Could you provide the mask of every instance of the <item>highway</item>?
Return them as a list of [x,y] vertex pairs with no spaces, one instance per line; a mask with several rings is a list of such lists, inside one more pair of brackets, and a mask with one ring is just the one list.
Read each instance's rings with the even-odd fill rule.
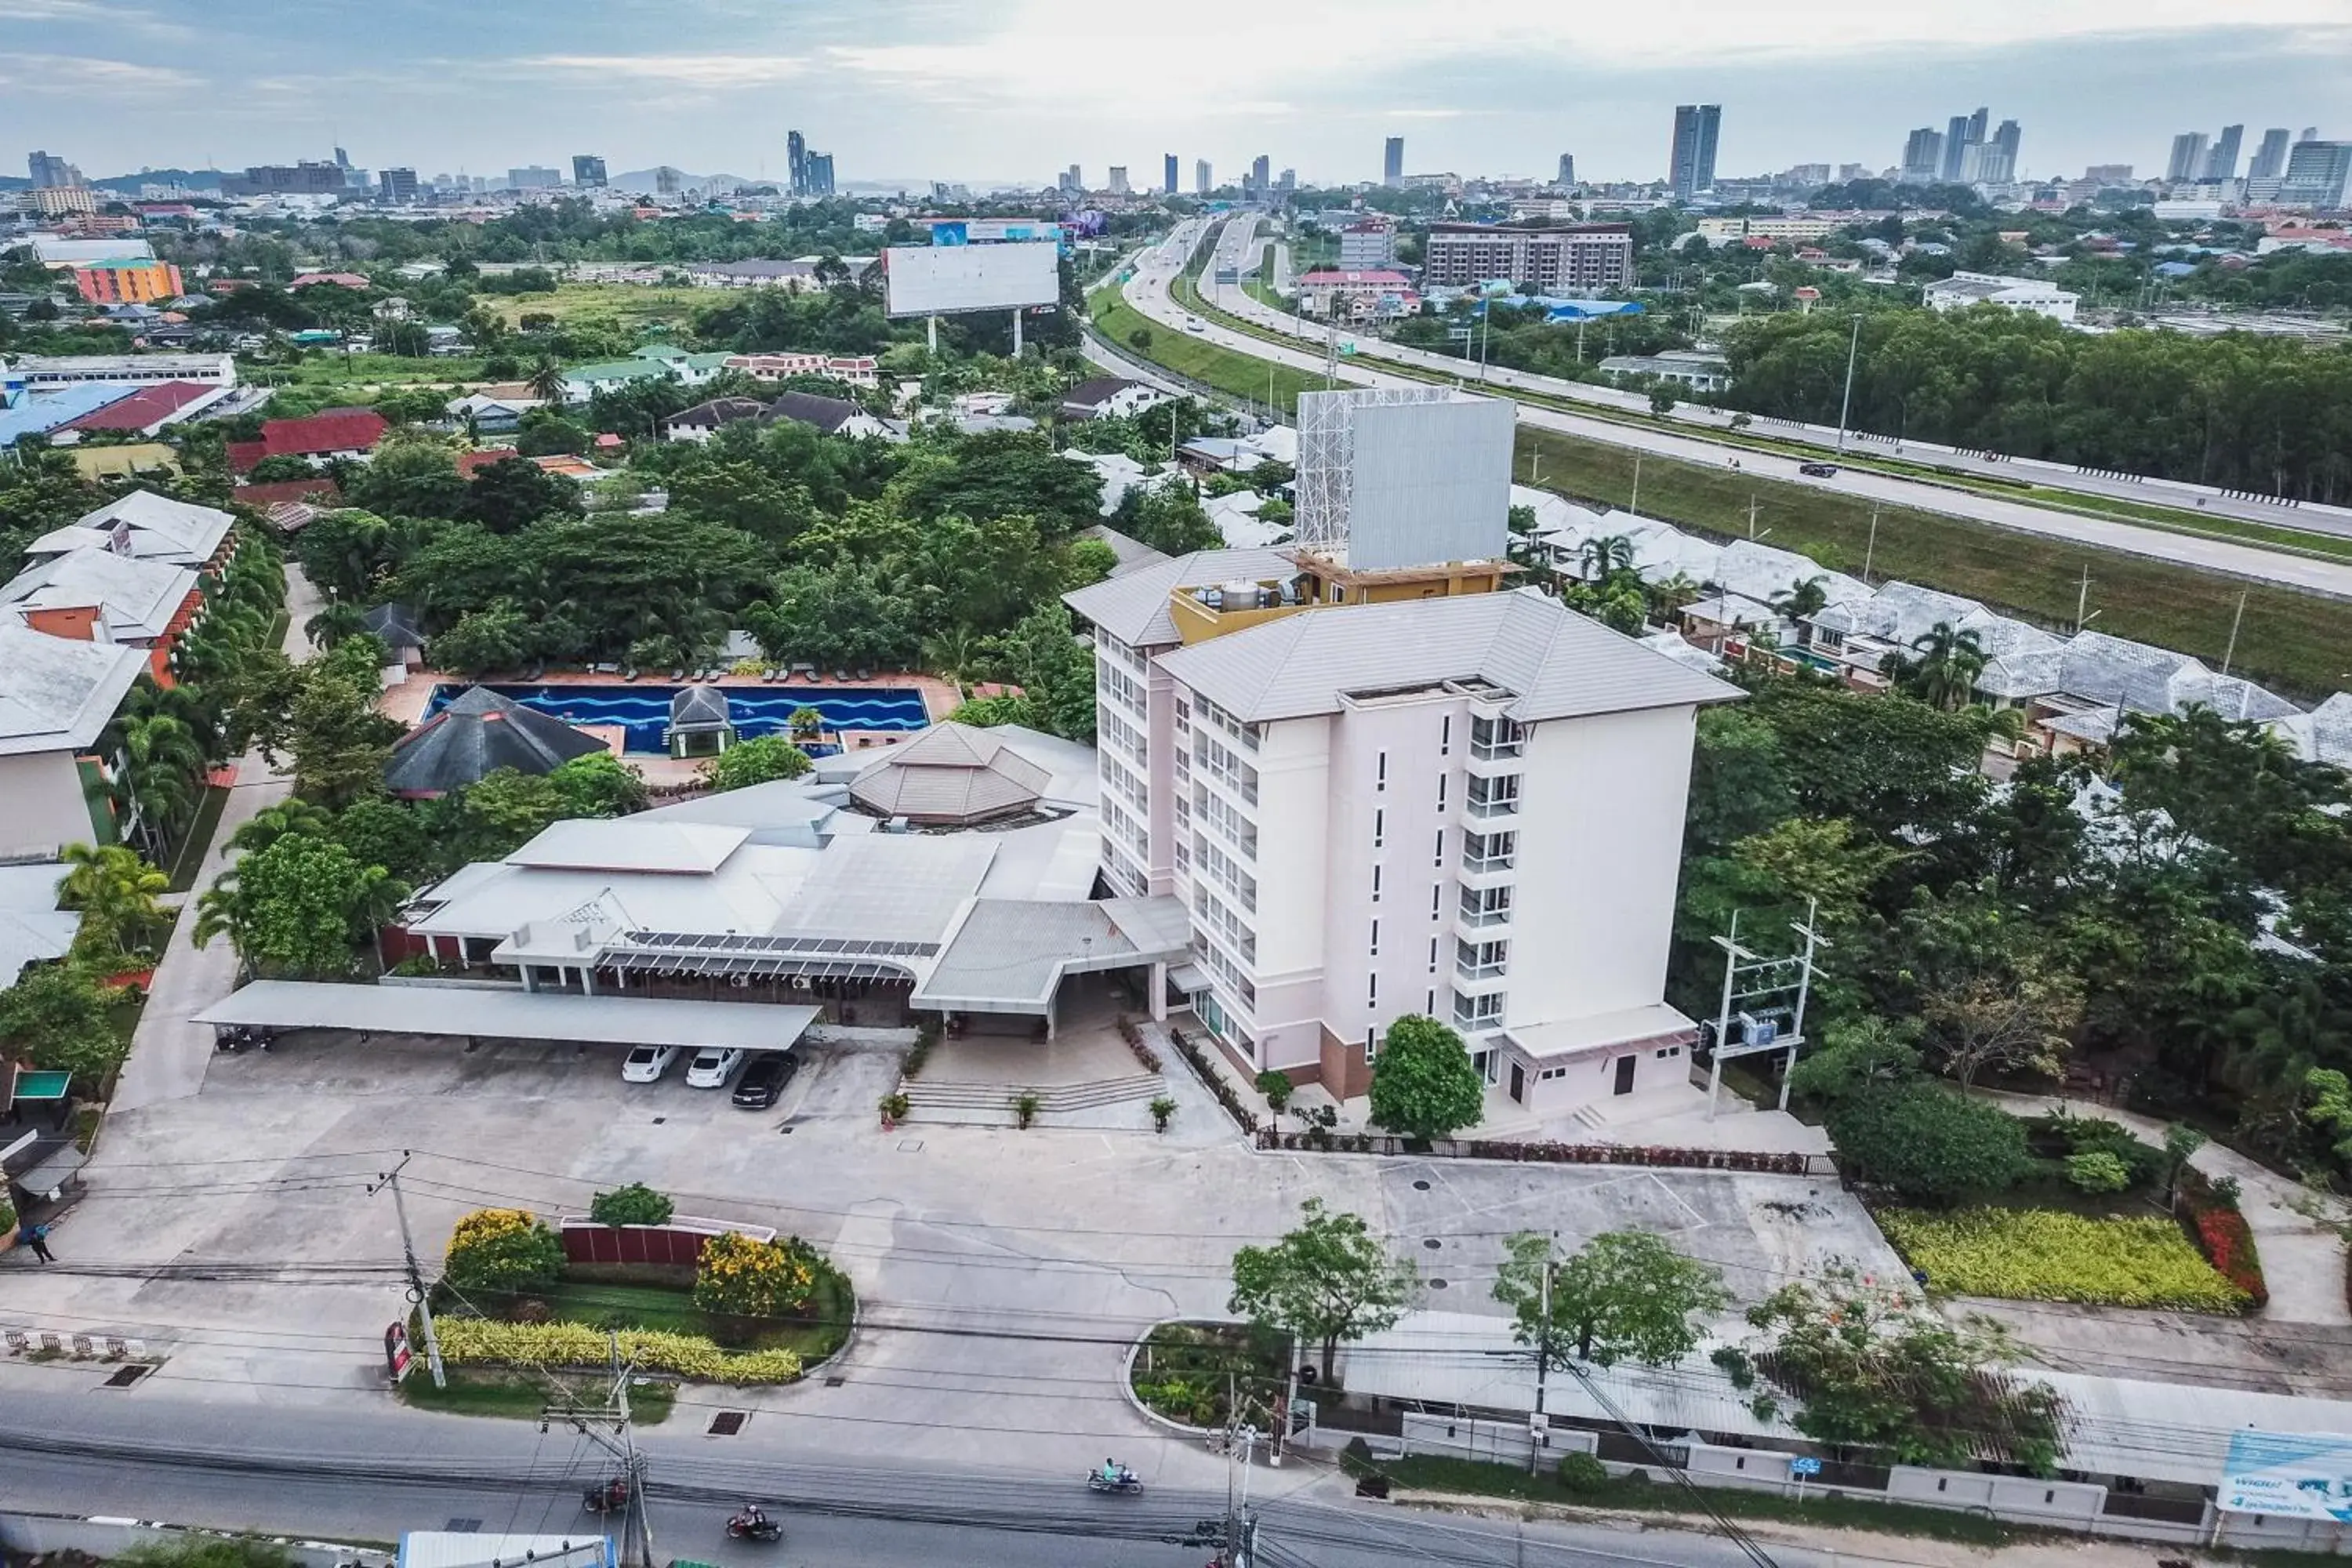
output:
[[[132,1519],[330,1539],[392,1542],[405,1531],[469,1528],[490,1533],[604,1532],[579,1495],[612,1472],[601,1450],[561,1426],[388,1410],[373,1413],[177,1402],[143,1389],[118,1396],[10,1389],[0,1425],[0,1507],[20,1510]],[[656,1562],[683,1558],[729,1568],[839,1562],[910,1568],[1001,1563],[1026,1568],[1196,1568],[1210,1556],[1196,1531],[1226,1514],[1225,1489],[1150,1487],[1140,1498],[1093,1495],[1077,1474],[1026,1474],[912,1460],[899,1469],[814,1461],[762,1451],[757,1417],[739,1437],[709,1438],[677,1422],[642,1434]],[[1259,1561],[1270,1568],[1382,1568],[1401,1561],[1492,1568],[1730,1568],[1752,1562],[1728,1541],[1668,1525],[1638,1531],[1613,1524],[1538,1524],[1415,1511],[1356,1500],[1333,1471],[1296,1462],[1280,1469],[1253,1466],[1247,1482],[1261,1521]],[[729,1542],[722,1522],[743,1500],[759,1500],[786,1529],[781,1545]],[[1788,1568],[1873,1563],[1868,1556],[1780,1546],[1772,1555]]]
[[[1997,480],[2022,480],[2085,496],[2168,506],[2253,521],[2352,537],[2352,509],[2311,503],[2294,507],[2186,481],[2078,470],[2074,465],[1971,452],[1932,442],[1855,436],[1850,429],[1844,444],[1850,457],[1862,458],[1900,457],[1918,463],[1947,467]],[[1467,377],[1485,386],[1543,394],[1549,397],[1649,416],[1647,395],[1529,373],[1390,342],[1367,334],[1355,335],[1357,355]],[[1297,319],[1262,304],[1235,285],[1215,285],[1213,275],[1203,292],[1218,309],[1259,325],[1320,342],[1320,331],[1302,331]],[[1836,426],[1754,416],[1750,435],[1819,446],[1824,457],[1834,456],[1839,443]],[[1666,418],[1698,431],[1729,431],[1735,411],[1682,402]]]
[[[2352,598],[2352,563],[2287,554],[2253,545],[2108,521],[1888,475],[1843,469],[1832,479],[1801,476],[1797,458],[1740,450],[1735,457],[1743,472],[1790,484],[1832,488],[1842,495],[1929,511],[2336,597]],[[1316,374],[1326,369],[1324,353],[1270,342],[1202,317],[1197,331],[1186,325],[1192,313],[1171,299],[1169,289],[1210,220],[1195,218],[1179,226],[1166,241],[1143,252],[1122,294],[1130,306],[1152,321],[1240,353]],[[1706,437],[1572,414],[1520,403],[1517,416],[1522,425],[1704,466],[1725,467],[1735,456]],[[1335,375],[1341,384],[1368,386],[1426,384],[1362,363],[1370,340],[1359,339],[1359,355],[1340,360]],[[1227,222],[1216,243],[1221,253],[1236,263],[1246,254],[1257,219],[1246,216]],[[1217,309],[1237,314],[1237,300],[1291,330],[1290,319],[1260,308],[1234,287],[1215,289]],[[1439,358],[1434,363],[1459,371],[1459,362]],[[2296,524],[2308,525],[2309,518],[2298,511]]]

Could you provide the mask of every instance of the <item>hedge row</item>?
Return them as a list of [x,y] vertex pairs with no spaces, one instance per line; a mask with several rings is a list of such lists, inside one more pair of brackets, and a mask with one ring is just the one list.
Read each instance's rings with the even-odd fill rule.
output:
[[[453,1316],[436,1321],[436,1336],[443,1359],[452,1364],[486,1363],[535,1367],[604,1366],[608,1361],[612,1342],[607,1331],[574,1322],[520,1323]],[[789,1384],[803,1376],[801,1355],[787,1349],[733,1353],[704,1337],[669,1332],[631,1330],[619,1332],[619,1351],[643,1370],[667,1372],[694,1381],[733,1384]]]
[[2217,1188],[2210,1179],[2192,1166],[2183,1166],[2176,1186],[2176,1211],[2189,1237],[2210,1264],[2244,1297],[2250,1311],[2266,1307],[2269,1298],[2256,1243],[2234,1194]]

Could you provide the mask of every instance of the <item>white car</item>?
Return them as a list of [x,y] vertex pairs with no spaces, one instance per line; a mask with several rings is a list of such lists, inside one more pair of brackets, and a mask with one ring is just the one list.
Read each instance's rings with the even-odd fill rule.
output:
[[1204,333],[1206,330],[1205,322],[1197,316],[1187,316],[1183,323],[1183,330],[1190,333]]
[[705,1047],[698,1052],[689,1065],[686,1079],[687,1087],[698,1089],[721,1089],[742,1065],[746,1053],[740,1048]]
[[632,1049],[625,1061],[622,1075],[625,1081],[632,1083],[653,1083],[662,1079],[674,1064],[680,1053],[677,1046],[641,1045]]

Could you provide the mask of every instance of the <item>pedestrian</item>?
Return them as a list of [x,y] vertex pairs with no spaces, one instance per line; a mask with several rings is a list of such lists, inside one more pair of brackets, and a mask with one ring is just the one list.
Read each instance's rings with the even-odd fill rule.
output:
[[23,1238],[32,1249],[37,1258],[45,1265],[55,1260],[47,1242],[50,1228],[45,1224],[37,1224],[23,1233]]

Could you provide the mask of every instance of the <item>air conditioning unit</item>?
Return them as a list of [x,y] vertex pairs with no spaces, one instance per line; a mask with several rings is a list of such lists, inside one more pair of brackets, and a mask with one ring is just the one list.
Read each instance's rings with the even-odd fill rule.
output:
[[744,974],[737,974],[730,977],[730,984],[732,987],[739,989],[748,988],[751,983],[751,976]]
[[793,985],[794,989],[806,990],[811,987],[811,981],[808,975],[803,973],[793,975]]

